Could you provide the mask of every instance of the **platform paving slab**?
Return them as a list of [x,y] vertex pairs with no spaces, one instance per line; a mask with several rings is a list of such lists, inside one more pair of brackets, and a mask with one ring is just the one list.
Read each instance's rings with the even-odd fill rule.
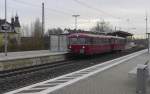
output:
[[[133,58],[127,61],[116,66],[99,73],[95,75],[89,77],[85,79],[79,81],[75,83],[55,91],[48,94],[136,94],[136,79],[130,78],[128,74],[128,72],[138,65],[139,64],[143,64],[147,61],[150,60],[150,54],[149,54],[146,53],[139,56]],[[148,82],[147,85],[147,94],[150,94],[150,82]]]

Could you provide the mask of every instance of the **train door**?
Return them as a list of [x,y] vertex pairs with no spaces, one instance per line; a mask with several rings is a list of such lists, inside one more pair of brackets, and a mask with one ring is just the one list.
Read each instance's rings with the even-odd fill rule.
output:
[[116,39],[112,38],[110,40],[111,51],[115,50],[114,49],[115,44],[114,46],[115,43],[115,40]]

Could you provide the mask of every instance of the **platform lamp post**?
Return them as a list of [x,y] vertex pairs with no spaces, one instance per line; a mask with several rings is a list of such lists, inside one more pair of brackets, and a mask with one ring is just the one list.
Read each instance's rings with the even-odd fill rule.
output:
[[150,53],[150,33],[146,33],[147,37],[148,37],[147,40],[148,53]]
[[77,18],[81,15],[73,15],[71,16],[75,18],[75,30],[77,30]]

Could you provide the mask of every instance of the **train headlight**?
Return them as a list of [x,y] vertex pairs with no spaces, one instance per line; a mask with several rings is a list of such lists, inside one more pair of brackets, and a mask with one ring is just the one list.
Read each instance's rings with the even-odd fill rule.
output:
[[68,47],[71,49],[71,46]]
[[85,47],[86,46],[81,47],[84,49]]

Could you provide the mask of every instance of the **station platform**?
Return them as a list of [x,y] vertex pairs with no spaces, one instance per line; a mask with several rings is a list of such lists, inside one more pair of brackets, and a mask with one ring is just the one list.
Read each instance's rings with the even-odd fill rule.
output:
[[0,61],[9,60],[19,59],[28,58],[41,56],[50,55],[66,54],[68,52],[56,52],[48,50],[38,50],[36,51],[30,51],[16,52],[8,52],[6,57],[5,54],[6,53],[0,53]]
[[[131,70],[139,64],[143,64],[148,60],[150,60],[150,55],[148,54],[142,54],[142,55],[135,57],[128,61],[126,61],[123,63],[119,65],[109,69],[85,79],[73,84],[73,85],[68,86],[56,91],[50,94],[136,94],[136,78],[134,79],[130,77],[129,76],[128,74],[130,70]],[[148,83],[147,92],[147,94],[150,94],[150,83]]]
[[[7,94],[136,94],[136,79],[132,78],[129,77],[128,73],[139,64],[143,64],[149,60],[150,60],[150,54],[147,53],[147,50],[143,50],[138,52],[137,52],[112,60],[84,69],[68,74],[52,79],[42,82],[29,86],[16,90],[6,93]],[[148,82],[147,90],[147,94],[150,94],[150,83]]]
[[30,67],[37,65],[40,65],[49,63],[56,62],[64,60],[66,60],[66,54],[69,52],[54,52],[47,50],[40,50],[36,51],[32,51],[16,52],[8,52],[6,57],[4,53],[0,53],[0,71],[5,71],[17,69],[21,68]]

